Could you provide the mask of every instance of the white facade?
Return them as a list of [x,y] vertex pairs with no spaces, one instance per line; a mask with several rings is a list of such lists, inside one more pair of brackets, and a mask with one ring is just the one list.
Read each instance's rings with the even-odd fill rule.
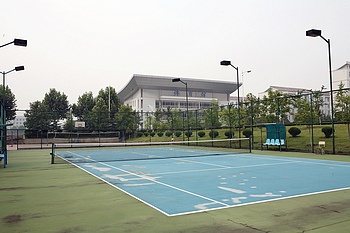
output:
[[333,85],[333,89],[336,90],[340,89],[339,88],[340,83],[342,83],[344,84],[344,88],[350,88],[350,63],[348,60],[344,65],[337,69],[332,72]]
[[[132,109],[138,112],[153,112],[159,109],[169,109],[167,108],[185,110],[187,107],[186,99],[188,98],[188,106],[189,110],[204,109],[210,107],[213,100],[218,101],[219,105],[227,105],[230,100],[230,94],[237,89],[237,84],[232,82],[227,82],[208,80],[191,79],[187,78],[180,78],[184,83],[179,82],[172,82],[172,77],[166,77],[143,75],[133,75],[133,76],[129,83],[118,94],[121,100],[121,102],[132,107]],[[187,98],[186,95],[186,87],[185,83],[187,83]]]
[[8,122],[8,123],[13,124],[13,125],[8,128],[12,128],[19,129],[25,128],[24,125],[25,120],[26,122],[26,118],[23,116],[19,116],[17,115],[14,120]]
[[213,100],[218,102],[221,105],[228,105],[230,101],[230,94],[237,89],[238,85],[233,82],[227,82],[208,80],[204,80],[185,78],[180,78],[181,82],[172,82],[174,78],[161,76],[139,75],[134,75],[129,82],[118,94],[120,99],[123,104],[131,106],[132,109],[142,114],[143,120],[141,123],[141,128],[143,128],[147,115],[142,113],[153,112],[159,109],[179,109],[183,111],[187,111],[187,102],[188,104],[188,110],[206,109],[210,107]]

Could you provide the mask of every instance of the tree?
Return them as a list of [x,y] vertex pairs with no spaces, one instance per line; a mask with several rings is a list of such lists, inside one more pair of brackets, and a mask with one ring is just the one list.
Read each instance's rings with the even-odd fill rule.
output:
[[95,100],[94,100],[92,92],[90,91],[91,92],[86,92],[82,95],[78,97],[78,101],[77,104],[73,104],[72,107],[72,111],[74,115],[75,116],[81,121],[87,121],[92,110],[95,105]]
[[75,129],[74,121],[73,120],[73,116],[71,112],[70,112],[68,113],[67,113],[66,117],[66,121],[64,126],[64,130],[66,130],[71,131]]
[[242,117],[243,115],[242,120],[243,124],[247,125],[256,124],[255,120],[256,121],[259,118],[261,110],[260,109],[260,100],[255,96],[251,93],[248,93],[246,96],[245,100],[246,100],[241,109]]
[[344,89],[344,84],[341,82],[339,86],[339,90],[336,94],[335,99],[336,99],[335,108],[335,117],[337,121],[343,122],[347,122],[348,136],[350,139],[350,90],[348,89]]
[[150,119],[149,119],[152,124],[154,130],[159,131],[164,131],[168,129],[168,124],[164,122],[167,118],[167,112],[166,112],[163,110],[157,109],[155,113],[154,111],[154,115],[149,115]]
[[62,95],[59,91],[55,91],[57,90],[53,88],[51,89],[50,89],[49,93],[46,93],[42,103],[44,105],[49,109],[49,117],[54,128],[55,129],[57,128],[57,124],[59,120],[64,120],[69,109],[67,97],[63,92]]
[[235,127],[233,126],[238,126],[238,114],[237,107],[233,105],[228,105],[227,107],[221,108],[220,112],[219,113],[221,122],[226,126]]
[[89,117],[90,129],[95,130],[106,130],[109,122],[109,115],[108,108],[102,98],[98,98],[96,103],[92,110],[91,114]]
[[97,98],[103,100],[103,102],[107,107],[109,113],[108,122],[106,126],[109,129],[113,129],[114,127],[114,119],[113,119],[116,112],[117,112],[120,105],[120,101],[114,87],[109,86],[104,89],[105,90],[101,89],[99,92]]
[[267,121],[274,122],[280,122],[285,123],[285,122],[290,111],[290,104],[291,104],[289,96],[286,94],[284,94],[278,90],[274,91],[270,89],[269,91],[268,89],[268,97],[264,96],[262,104],[263,102],[264,107],[262,111],[262,112],[266,112],[265,116]]
[[204,118],[205,122],[205,126],[209,128],[219,128],[221,125],[219,118],[219,106],[218,102],[213,100],[211,103],[211,108],[205,110],[205,114]]
[[114,114],[117,112],[120,105],[120,101],[114,87],[109,86],[104,89],[105,90],[101,89],[98,94],[97,99],[102,99],[105,105],[107,106],[110,113],[110,118],[113,118]]
[[[305,123],[309,122],[311,123],[310,119],[311,113],[311,107],[309,101],[305,98],[306,97],[301,95],[299,96],[295,96],[293,99],[293,105],[297,110],[297,111],[294,116],[294,123]],[[315,119],[315,116],[313,116],[314,118],[312,119]]]
[[26,121],[24,122],[24,126],[29,129],[49,129],[49,126],[51,122],[49,114],[49,110],[47,106],[41,103],[43,102],[40,101],[36,101],[32,103],[30,103],[30,110],[26,110],[24,114],[25,118],[26,116]]
[[318,119],[318,122],[321,123],[324,116],[322,113],[321,108],[324,103],[324,101],[322,97],[323,93],[322,92],[322,88],[321,91],[317,91],[313,92],[313,112],[315,113],[316,117],[313,119]]
[[[10,88],[7,86],[6,85],[5,92],[5,101],[6,117],[6,121],[12,120],[15,119],[16,115],[16,109],[17,105],[16,104],[16,100],[15,96],[12,92]],[[3,92],[1,91],[0,94],[0,99],[2,103],[3,96]],[[0,91],[3,87],[1,84],[0,86]]]
[[168,115],[169,129],[176,130],[182,129],[183,127],[184,116],[184,112],[182,112],[176,109],[176,110],[171,111],[170,115],[169,113]]
[[124,131],[129,135],[133,132],[134,132],[138,129],[140,122],[140,117],[135,110],[131,110],[133,109],[128,105],[121,105],[118,109],[118,111],[114,116],[115,123],[118,129]]

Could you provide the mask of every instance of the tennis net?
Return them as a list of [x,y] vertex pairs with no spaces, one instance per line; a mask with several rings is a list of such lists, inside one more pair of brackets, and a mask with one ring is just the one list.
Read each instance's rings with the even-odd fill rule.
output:
[[251,144],[249,138],[236,138],[234,139],[202,140],[196,141],[184,141],[162,142],[144,142],[122,143],[78,143],[52,144],[51,159],[51,163],[57,163],[56,157],[60,157],[60,161],[66,161],[72,163],[85,163],[100,162],[119,161],[138,160],[159,159],[163,159],[187,157],[210,156],[243,153],[251,153]]

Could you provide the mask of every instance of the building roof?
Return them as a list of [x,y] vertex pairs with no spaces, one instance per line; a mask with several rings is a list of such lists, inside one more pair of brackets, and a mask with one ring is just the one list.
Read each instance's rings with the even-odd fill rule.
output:
[[344,68],[345,67],[350,67],[350,62],[348,61],[346,61],[346,63],[337,69],[335,70],[340,70]]
[[[138,91],[140,89],[151,89],[156,90],[160,89],[164,90],[185,89],[185,85],[183,83],[179,82],[172,83],[172,79],[176,77],[159,76],[149,75],[144,75],[134,74],[129,82],[118,94],[118,95],[122,102],[123,102]],[[188,78],[181,78],[182,81],[187,83],[188,90],[195,91],[200,91],[220,93],[230,94],[237,89],[237,83],[235,82],[208,80]]]
[[297,93],[298,91],[302,91],[306,89],[304,88],[298,88],[286,87],[274,86],[270,86],[268,89],[261,93],[265,93],[267,92],[271,89],[280,91],[284,93],[286,92],[291,93]]

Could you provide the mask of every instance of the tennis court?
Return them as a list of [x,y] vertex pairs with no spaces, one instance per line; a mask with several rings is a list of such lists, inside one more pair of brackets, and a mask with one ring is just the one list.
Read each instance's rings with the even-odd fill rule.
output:
[[168,216],[174,216],[264,202],[344,189],[349,189],[350,163],[344,162],[271,156],[248,153],[236,153],[228,149],[219,152],[211,148],[202,149],[195,147],[166,145],[158,147],[145,147],[93,149],[79,149],[75,148],[55,150],[55,154],[74,165],[163,213]]

